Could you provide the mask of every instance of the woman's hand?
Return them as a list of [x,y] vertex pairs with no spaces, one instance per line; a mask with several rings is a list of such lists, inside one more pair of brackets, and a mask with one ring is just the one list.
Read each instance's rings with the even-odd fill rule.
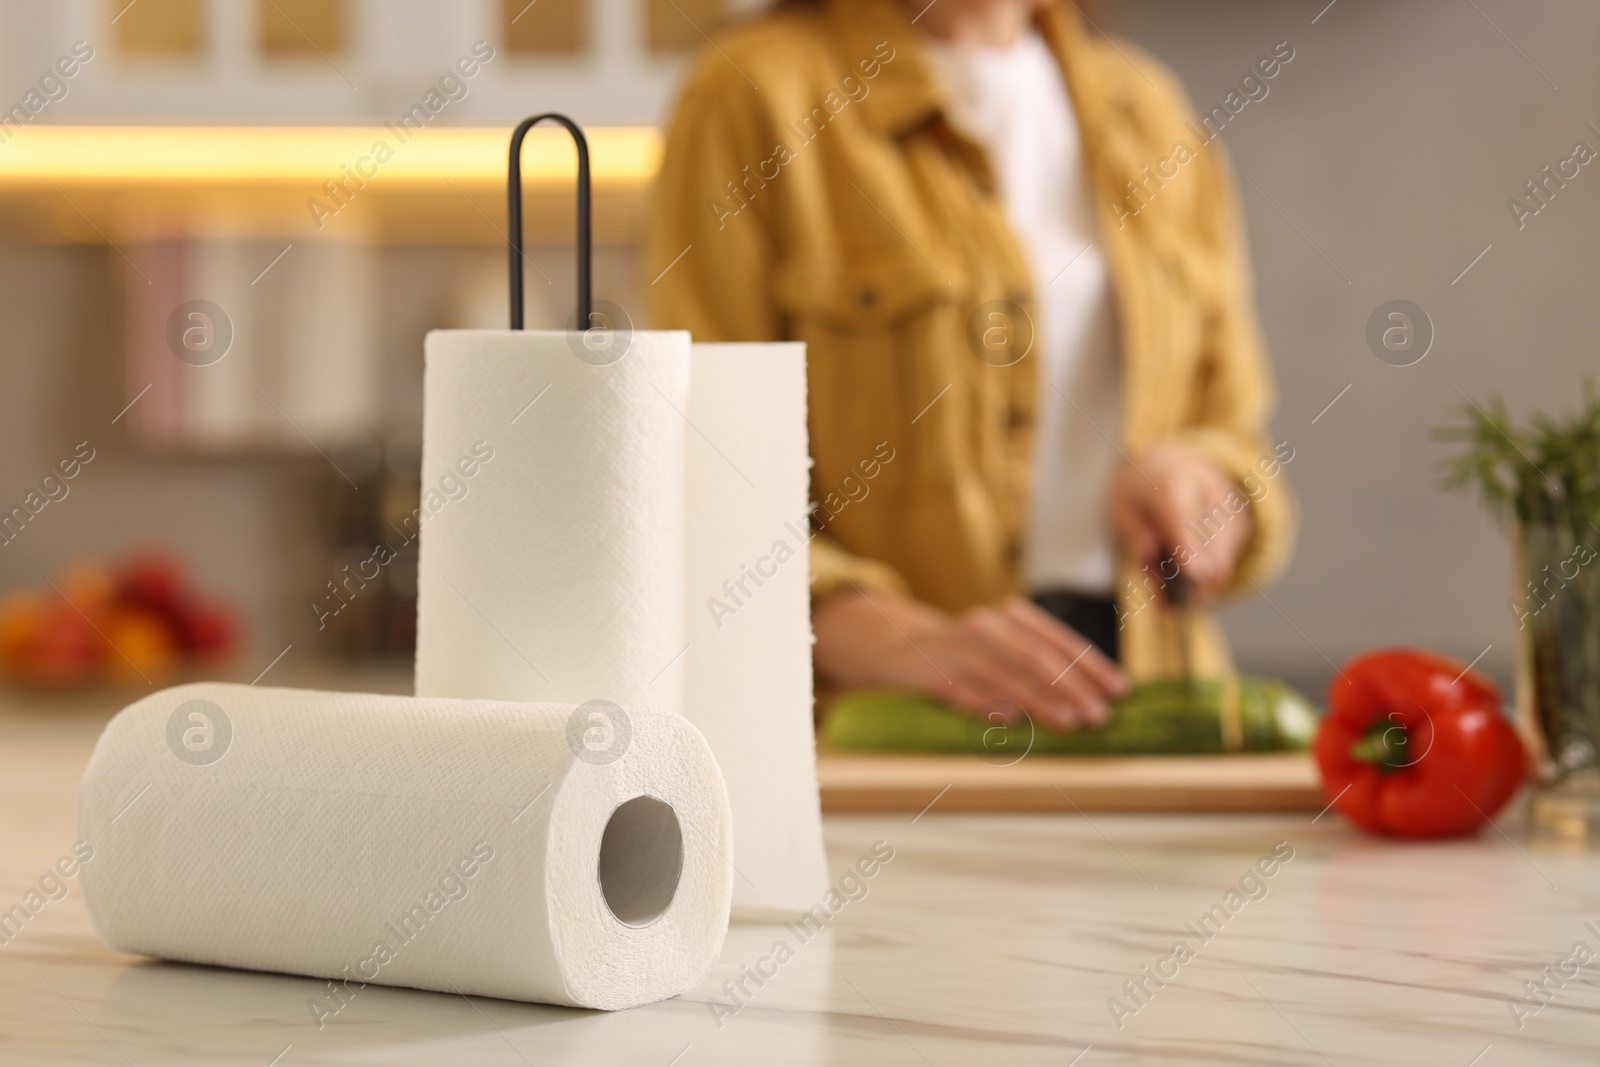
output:
[[1128,682],[1119,668],[1087,640],[1032,603],[1018,597],[953,616],[921,602],[881,590],[847,590],[818,602],[813,613],[816,667],[827,682],[843,688],[878,687],[913,689],[971,711],[994,711],[983,705],[998,700],[1020,708],[1040,724],[1059,729],[1102,724],[1109,718],[1109,700],[1126,692]]
[[[1164,442],[1148,447],[1120,468],[1112,482],[1109,509],[1114,529],[1128,552],[1159,576],[1170,579],[1175,563],[1202,598],[1212,598],[1230,583],[1253,528],[1246,495],[1233,479],[1200,453],[1179,443]],[[1237,510],[1229,508],[1229,495]]]

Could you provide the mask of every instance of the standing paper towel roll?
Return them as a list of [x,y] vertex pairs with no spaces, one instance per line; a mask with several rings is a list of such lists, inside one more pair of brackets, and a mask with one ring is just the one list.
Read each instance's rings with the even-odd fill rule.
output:
[[689,420],[697,430],[686,441],[687,522],[686,607],[688,613],[685,712],[711,743],[727,782],[734,816],[735,912],[742,917],[788,919],[812,909],[828,889],[814,751],[808,526],[809,456],[807,431],[805,346],[801,343],[693,344]]
[[318,1012],[336,1013],[346,998],[366,982],[604,1009],[626,1008],[673,996],[699,983],[721,950],[730,905],[731,875],[722,854],[730,847],[731,818],[720,773],[701,734],[682,717],[642,711],[314,692],[207,683],[164,690],[123,709],[99,738],[79,789],[79,835],[94,851],[81,876],[94,928],[113,949],[192,962],[302,974],[335,980],[336,990]]
[[[597,365],[574,354],[575,333],[528,331],[434,331],[426,340],[422,529],[419,568],[417,694],[578,703],[599,698],[625,706],[681,710],[681,673],[667,670],[683,652],[684,421],[689,385],[689,335],[684,332],[634,332],[622,359]],[[473,463],[474,449],[493,451],[489,463]]]

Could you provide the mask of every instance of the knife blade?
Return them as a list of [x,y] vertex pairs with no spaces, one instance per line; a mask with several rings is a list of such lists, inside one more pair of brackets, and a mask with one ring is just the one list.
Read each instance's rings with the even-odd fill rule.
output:
[[[1195,623],[1194,611],[1195,591],[1189,579],[1180,572],[1168,582],[1166,593],[1173,616],[1173,629],[1178,645],[1178,659],[1190,705],[1198,707],[1200,701],[1198,684],[1194,671],[1192,645]],[[1242,751],[1244,742],[1240,687],[1236,673],[1219,678],[1218,709],[1222,739],[1225,750],[1232,752]]]
[[1180,570],[1168,583],[1166,591],[1168,602],[1173,614],[1173,631],[1179,652],[1177,658],[1190,702],[1194,703],[1196,699],[1196,688],[1191,649],[1193,587],[1189,579]]

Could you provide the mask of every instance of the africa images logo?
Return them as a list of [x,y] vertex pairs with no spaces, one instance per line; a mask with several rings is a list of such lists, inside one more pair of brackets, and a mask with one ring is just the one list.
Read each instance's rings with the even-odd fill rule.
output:
[[203,699],[193,699],[180,704],[169,716],[166,728],[167,747],[182,761],[195,766],[205,766],[216,762],[224,756],[231,745],[232,735],[231,721],[222,707],[211,701]]
[[580,761],[596,765],[610,764],[625,754],[631,744],[631,722],[626,712],[613,702],[596,698],[574,707],[567,720],[566,733],[570,749]]

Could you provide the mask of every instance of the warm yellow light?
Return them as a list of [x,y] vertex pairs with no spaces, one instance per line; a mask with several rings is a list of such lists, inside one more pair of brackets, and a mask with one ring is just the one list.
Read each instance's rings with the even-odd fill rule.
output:
[[[168,127],[41,125],[24,127],[0,146],[0,185],[35,184],[47,180],[61,184],[106,186],[169,185],[249,185],[305,182],[314,187],[357,169],[387,187],[435,185],[446,179],[464,185],[500,184],[506,176],[509,128],[432,127],[408,132],[408,140],[389,127]],[[652,128],[587,129],[595,184],[644,185],[655,176],[662,150],[661,134]],[[539,127],[527,137],[522,161],[528,182],[571,182],[577,160],[569,136],[560,129]],[[394,154],[385,162],[378,162],[373,150],[382,141]]]

